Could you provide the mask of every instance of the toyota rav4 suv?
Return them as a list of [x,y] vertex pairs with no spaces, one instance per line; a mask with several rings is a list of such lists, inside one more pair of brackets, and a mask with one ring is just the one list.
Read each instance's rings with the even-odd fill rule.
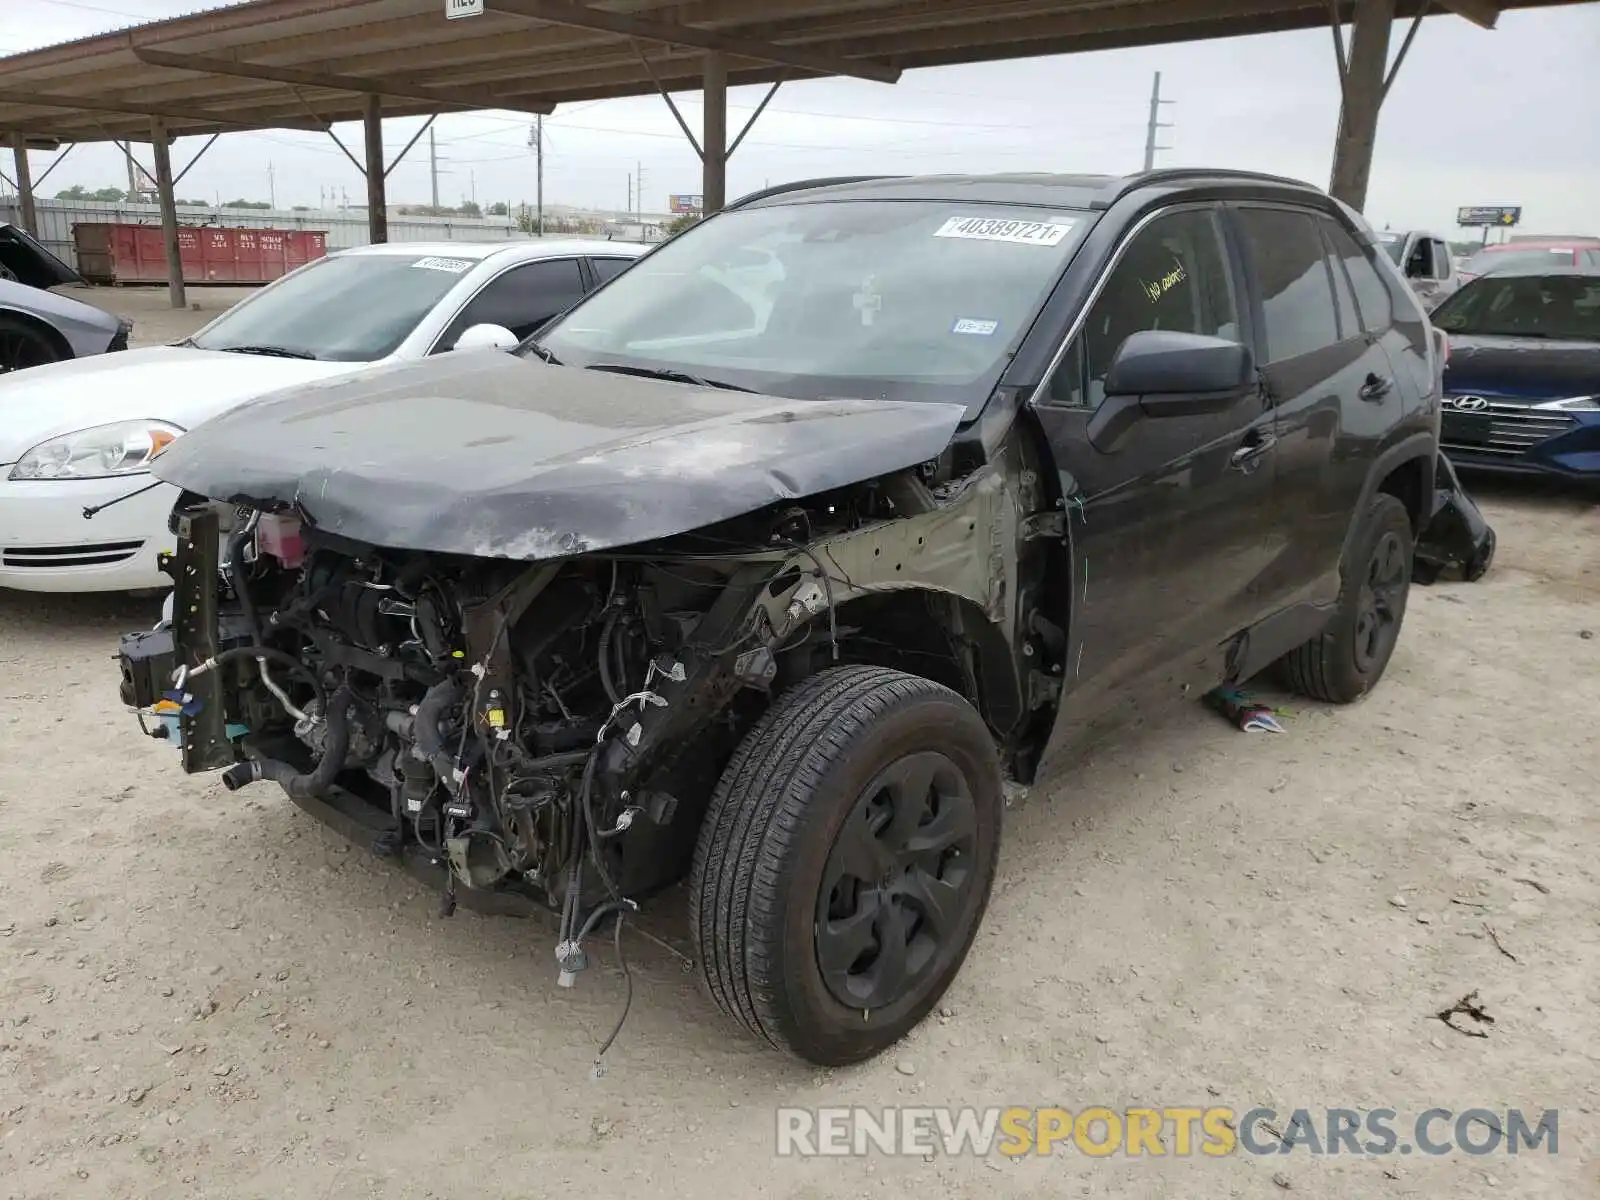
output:
[[799,183],[750,196],[658,248],[510,353],[484,349],[298,386],[200,425],[154,460],[154,474],[180,487],[171,621],[122,642],[122,697],[193,772],[221,768],[228,789],[271,780],[303,807],[437,883],[445,903],[542,904],[553,916],[560,983],[572,984],[594,931],[685,876],[697,963],[712,1001],[753,1035],[814,1063],[843,1064],[881,1052],[925,1016],[962,966],[996,878],[1006,780],[1029,784],[1120,711],[1242,680],[1276,663],[1292,686],[1323,702],[1354,702],[1383,676],[1405,614],[1415,537],[1433,493],[1439,427],[1438,346],[1418,302],[1359,217],[1310,186],[1255,174],[1186,170],[1137,175],[874,178]]

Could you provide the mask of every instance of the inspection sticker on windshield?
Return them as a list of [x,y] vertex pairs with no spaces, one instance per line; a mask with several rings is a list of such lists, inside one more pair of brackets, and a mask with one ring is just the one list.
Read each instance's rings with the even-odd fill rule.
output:
[[460,274],[470,270],[473,265],[471,260],[442,257],[423,257],[412,264],[412,268],[441,271],[456,274]]
[[962,317],[956,319],[951,328],[953,334],[989,337],[997,331],[999,322],[997,320]]
[[952,217],[933,233],[935,237],[968,239],[1037,245],[1049,247],[1057,245],[1071,232],[1073,222],[1041,222],[971,217]]

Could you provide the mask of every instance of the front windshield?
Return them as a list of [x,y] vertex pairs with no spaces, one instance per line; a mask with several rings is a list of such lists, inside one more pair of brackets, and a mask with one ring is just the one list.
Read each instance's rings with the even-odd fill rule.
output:
[[1576,275],[1531,276],[1490,276],[1476,280],[1443,303],[1432,315],[1432,323],[1449,334],[1545,338],[1563,340],[1600,341],[1600,277]]
[[831,396],[983,402],[1090,221],[1088,214],[1017,206],[951,202],[869,200],[780,204],[725,212],[659,248],[539,336],[540,347],[568,365],[623,367],[673,371],[763,392],[803,398]]
[[1403,235],[1391,233],[1381,233],[1376,235],[1379,246],[1398,267],[1401,263],[1405,242]]
[[390,355],[474,264],[472,260],[408,254],[358,254],[326,257],[269,286],[223,315],[192,340],[199,349],[287,353],[293,356],[345,362],[371,362]]
[[1557,248],[1541,248],[1522,250],[1483,250],[1472,256],[1462,268],[1466,274],[1483,275],[1509,268],[1519,269],[1574,265],[1575,253],[1569,248]]

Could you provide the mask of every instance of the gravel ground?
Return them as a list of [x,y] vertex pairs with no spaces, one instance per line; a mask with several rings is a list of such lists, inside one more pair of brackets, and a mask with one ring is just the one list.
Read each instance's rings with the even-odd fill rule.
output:
[[[1000,877],[986,925],[942,1012],[881,1061],[838,1072],[797,1067],[731,1034],[670,949],[635,932],[623,941],[636,985],[631,1015],[598,1080],[590,1064],[623,1005],[623,981],[608,943],[572,992],[556,990],[551,930],[544,922],[437,915],[434,897],[262,787],[229,796],[212,777],[184,778],[170,750],[143,737],[115,701],[115,635],[155,620],[154,601],[0,594],[0,1196],[23,1197],[523,1197],[548,1194],[805,1197],[950,1196],[1579,1198],[1600,1195],[1600,814],[1595,803],[1600,672],[1600,510],[1590,498],[1525,486],[1483,486],[1482,500],[1500,535],[1500,557],[1486,581],[1414,590],[1404,636],[1382,687],[1342,711],[1293,701],[1287,736],[1241,735],[1195,703],[1149,720],[1025,796],[1010,810]],[[1213,1105],[1247,1108],[1560,1109],[1560,1153],[1505,1156],[1126,1158],[779,1160],[773,1156],[777,1105]],[[144,341],[192,329],[200,316],[162,311],[159,292],[95,297],[136,319]],[[1450,1030],[1433,1015],[1474,990],[1494,1020],[1478,1038]],[[643,930],[685,949],[681,895],[646,915]],[[220,308],[228,296],[194,288],[199,303]]]

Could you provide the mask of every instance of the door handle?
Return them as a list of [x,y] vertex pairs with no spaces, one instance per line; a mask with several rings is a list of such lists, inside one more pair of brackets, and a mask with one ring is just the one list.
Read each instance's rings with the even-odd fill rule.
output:
[[1365,382],[1358,391],[1359,397],[1363,400],[1371,402],[1379,402],[1389,393],[1393,386],[1393,381],[1390,377],[1380,376],[1375,373],[1369,373]]
[[1261,458],[1276,445],[1277,437],[1272,434],[1260,434],[1233,451],[1229,458],[1230,466],[1248,473],[1257,467]]

